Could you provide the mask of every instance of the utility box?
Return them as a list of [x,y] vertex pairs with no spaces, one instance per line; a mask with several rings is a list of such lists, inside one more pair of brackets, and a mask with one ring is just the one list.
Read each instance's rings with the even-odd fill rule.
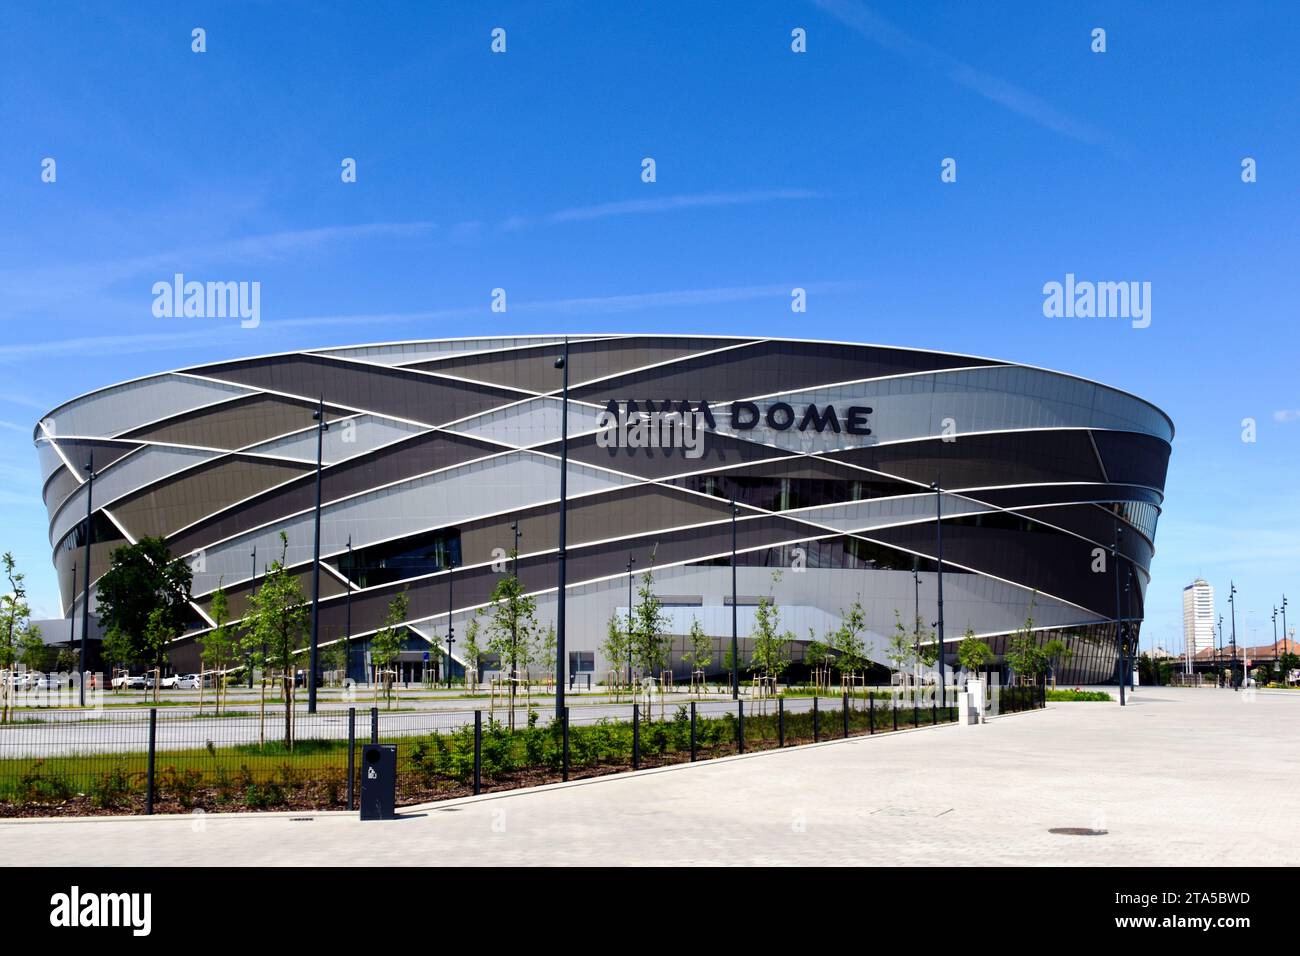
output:
[[360,767],[361,778],[359,812],[361,820],[395,819],[396,760],[397,756],[396,745],[367,744],[363,746]]

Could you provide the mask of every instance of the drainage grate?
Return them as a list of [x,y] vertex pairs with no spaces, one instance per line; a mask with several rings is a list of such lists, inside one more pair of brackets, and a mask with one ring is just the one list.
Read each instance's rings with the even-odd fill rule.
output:
[[1089,836],[1106,835],[1109,831],[1096,829],[1080,827],[1059,827],[1055,828],[1050,828],[1048,832],[1053,834],[1064,835]]
[[311,822],[315,819],[312,817],[294,817],[290,818],[290,822]]

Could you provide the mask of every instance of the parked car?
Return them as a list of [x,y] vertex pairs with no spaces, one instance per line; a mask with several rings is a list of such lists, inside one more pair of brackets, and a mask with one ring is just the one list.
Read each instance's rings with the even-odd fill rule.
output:
[[36,686],[38,675],[32,672],[23,672],[21,673],[14,673],[9,676],[10,685],[16,690],[30,690]]
[[177,678],[174,686],[178,689],[199,689],[203,683],[202,678],[197,674],[181,675]]
[[125,682],[115,686],[123,686],[128,689],[144,689],[148,682],[143,674],[138,676],[127,676],[117,679]]
[[178,685],[179,675],[171,675],[166,677],[162,677],[159,681],[159,687],[163,689],[175,689]]
[[34,689],[38,690],[47,691],[65,689],[71,685],[71,679],[67,675],[59,674],[46,674],[38,676],[34,685]]

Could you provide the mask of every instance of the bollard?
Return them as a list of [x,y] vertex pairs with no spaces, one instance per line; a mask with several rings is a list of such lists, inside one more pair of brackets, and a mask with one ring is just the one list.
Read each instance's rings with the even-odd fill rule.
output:
[[813,702],[813,720],[814,742],[819,742],[820,723],[819,706],[819,699],[814,695]]
[[898,708],[898,698],[891,693],[892,726],[893,732],[898,730],[897,712]]
[[481,710],[476,710],[474,722],[474,748],[473,771],[473,793],[478,796],[481,792],[481,765],[482,743],[482,731]]
[[155,787],[155,764],[156,740],[157,708],[151,708],[149,712],[149,722],[147,768],[146,805],[146,814],[152,815],[153,810]]
[[778,748],[784,747],[785,737],[785,724],[784,697],[778,698]]
[[874,734],[874,692],[868,692],[869,704],[869,734]]
[[350,812],[355,809],[355,723],[356,708],[351,706],[348,710],[348,747],[347,770],[347,808]]
[[918,706],[914,697],[912,709],[913,713],[913,728],[915,729],[919,726],[918,713]]
[[846,738],[849,736],[849,696],[847,690],[843,694],[843,712],[842,710],[843,737]]
[[633,734],[632,753],[632,770],[639,770],[640,761],[639,744],[639,705],[634,702],[632,713]]
[[743,700],[738,700],[738,753],[743,754],[745,741],[744,734],[744,715]]
[[695,762],[697,758],[696,716],[696,702],[692,701],[690,704],[690,758],[691,762]]
[[932,697],[932,726],[937,724],[937,699]]

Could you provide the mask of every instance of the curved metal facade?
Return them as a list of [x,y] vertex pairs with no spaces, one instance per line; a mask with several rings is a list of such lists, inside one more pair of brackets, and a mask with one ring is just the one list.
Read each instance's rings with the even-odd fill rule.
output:
[[[1140,622],[1173,431],[1168,417],[1143,399],[1074,377],[990,359],[887,347],[788,340],[645,335],[571,336],[568,549],[568,643],[574,667],[608,668],[596,652],[610,614],[626,612],[628,557],[640,572],[654,562],[657,590],[678,636],[697,618],[720,641],[731,634],[730,498],[736,498],[741,637],[747,636],[758,594],[774,594],[785,626],[801,639],[836,627],[841,609],[861,598],[878,660],[896,617],[935,620],[936,479],[942,486],[947,660],[968,628],[995,646],[1031,615],[1042,638],[1065,636],[1075,650],[1062,680],[1109,680],[1115,667],[1116,569],[1108,554],[1120,526],[1119,617]],[[80,607],[69,574],[85,543],[84,461],[95,463],[92,579],[103,573],[113,548],[146,535],[163,535],[177,555],[194,555],[195,632],[176,642],[173,662],[190,667],[211,592],[222,583],[236,619],[284,530],[289,536],[288,558],[309,593],[316,441],[311,412],[323,397],[331,426],[324,439],[321,641],[341,639],[350,587],[353,637],[374,632],[395,593],[408,589],[412,633],[441,644],[448,620],[447,555],[455,556],[455,625],[487,601],[519,521],[521,580],[537,597],[543,622],[554,616],[560,424],[558,336],[412,342],[292,353],[198,366],[99,390],[52,410],[36,427],[54,560],[69,613]],[[651,421],[662,423],[663,443],[646,438]]]

